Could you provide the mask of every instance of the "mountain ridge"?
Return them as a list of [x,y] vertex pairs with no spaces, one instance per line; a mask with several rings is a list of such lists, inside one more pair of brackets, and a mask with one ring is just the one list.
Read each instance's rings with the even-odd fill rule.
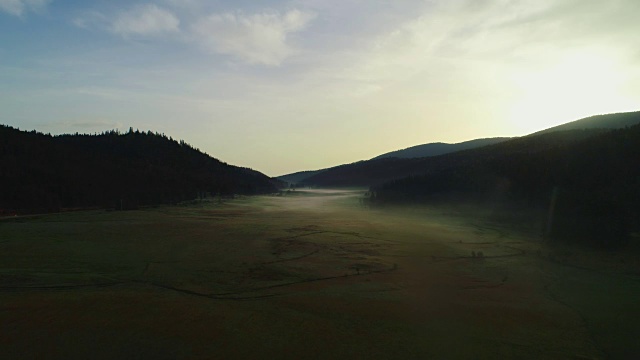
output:
[[[394,179],[424,172],[425,161],[419,159],[430,158],[388,158],[375,158],[348,164],[344,164],[325,169],[306,178],[299,180],[302,184],[320,186],[370,186]],[[574,135],[579,137],[587,133],[579,133],[581,129],[595,132],[624,127],[635,124],[640,123],[640,111],[635,112],[619,113],[591,116],[527,135],[492,144],[439,155],[433,157],[440,157],[462,152],[473,151],[498,146],[525,138],[535,137],[546,134],[569,131],[578,131]],[[571,136],[567,135],[564,140],[571,141]]]
[[537,135],[557,131],[583,129],[601,128],[612,129],[623,128],[628,126],[632,126],[640,122],[640,111],[635,111],[631,112],[627,112],[604,114],[590,116],[562,124],[546,129],[538,131],[526,136]]
[[394,157],[399,158],[415,158],[442,155],[448,153],[475,148],[510,140],[510,137],[495,137],[493,138],[485,138],[475,139],[457,143],[452,143],[436,142],[412,146],[404,149],[393,151],[374,157],[371,160]]
[[[496,146],[501,151],[490,151],[465,158],[455,154],[449,160],[449,166],[439,166],[435,157],[429,166],[431,170],[418,175],[394,179],[370,188],[371,200],[375,203],[385,204],[400,203],[478,203],[495,208],[506,207],[510,213],[529,212],[530,219],[520,218],[521,223],[544,224],[539,229],[545,236],[553,240],[592,245],[603,248],[615,248],[625,246],[630,240],[630,233],[640,231],[640,212],[637,205],[640,201],[640,124],[618,129],[579,129],[556,131],[523,138],[510,144],[514,151],[505,151]],[[531,141],[541,143],[532,150],[527,142]],[[571,141],[559,141],[558,137],[567,137]]]
[[0,213],[21,213],[54,212],[69,208],[136,208],[140,206],[176,203],[210,195],[257,194],[276,192],[279,182],[252,169],[230,165],[208,155],[182,141],[176,141],[162,134],[129,130],[127,134],[114,130],[95,135],[81,134],[45,135],[34,130],[29,132],[2,125],[0,129],[0,186]]

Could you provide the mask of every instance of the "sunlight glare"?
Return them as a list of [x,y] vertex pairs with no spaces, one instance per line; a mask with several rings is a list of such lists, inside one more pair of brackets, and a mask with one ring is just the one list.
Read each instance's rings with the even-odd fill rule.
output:
[[509,119],[514,130],[525,133],[529,133],[557,125],[568,120],[606,112],[632,105],[632,101],[623,91],[625,77],[622,71],[623,67],[613,56],[606,56],[607,52],[602,50],[598,52],[591,51],[576,52],[567,55],[548,67],[534,70],[516,72],[513,77],[516,93],[515,100],[511,108]]

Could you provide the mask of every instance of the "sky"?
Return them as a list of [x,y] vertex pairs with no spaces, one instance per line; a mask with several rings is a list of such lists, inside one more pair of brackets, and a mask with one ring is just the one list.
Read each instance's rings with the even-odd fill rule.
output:
[[459,142],[482,137],[519,136],[591,115],[640,110],[640,0],[319,0],[168,0],[150,1],[90,0],[0,0],[0,124],[47,133],[97,133],[115,128],[149,130],[183,140],[214,157],[231,164],[253,168],[271,176],[328,167],[368,159],[390,151],[431,142]]

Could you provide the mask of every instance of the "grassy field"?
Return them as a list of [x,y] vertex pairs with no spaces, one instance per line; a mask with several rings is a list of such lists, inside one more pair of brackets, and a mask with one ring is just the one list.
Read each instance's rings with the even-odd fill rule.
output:
[[89,211],[0,220],[0,359],[112,359],[116,358],[183,359],[275,358],[280,359],[471,359],[565,359],[638,358],[640,351],[640,267],[637,252],[603,253],[544,245],[536,234],[492,222],[490,211],[476,212],[468,208],[371,209],[361,202],[362,191],[299,190],[282,196],[240,198],[221,204],[213,202],[122,212]]

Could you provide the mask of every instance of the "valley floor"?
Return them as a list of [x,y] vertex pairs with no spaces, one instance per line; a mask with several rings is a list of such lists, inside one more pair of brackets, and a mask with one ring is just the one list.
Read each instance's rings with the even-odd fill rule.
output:
[[640,265],[635,254],[590,252],[546,246],[537,235],[497,224],[472,212],[437,208],[405,209],[371,209],[362,201],[363,190],[299,190],[285,195],[242,198],[221,204],[213,202],[122,212],[89,211],[0,220],[0,359],[105,359],[124,358],[174,359],[183,358],[208,359],[254,358],[447,359],[576,359],[635,358],[640,355]]

